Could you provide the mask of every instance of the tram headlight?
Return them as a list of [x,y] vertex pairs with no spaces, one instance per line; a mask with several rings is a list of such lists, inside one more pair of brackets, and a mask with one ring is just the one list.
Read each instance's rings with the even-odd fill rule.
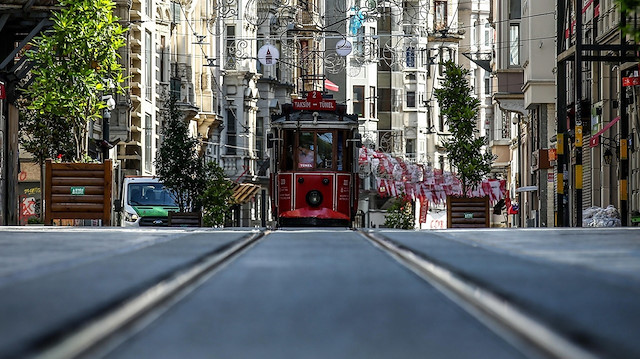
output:
[[306,196],[306,200],[309,205],[313,207],[317,207],[318,206],[322,203],[323,197],[320,191],[316,190],[313,190],[308,192]]

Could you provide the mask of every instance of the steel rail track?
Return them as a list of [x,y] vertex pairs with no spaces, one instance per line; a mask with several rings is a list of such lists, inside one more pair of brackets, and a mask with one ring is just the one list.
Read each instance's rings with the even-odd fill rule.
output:
[[220,252],[216,251],[208,253],[189,266],[173,273],[154,285],[133,296],[118,306],[95,318],[81,327],[40,351],[31,358],[38,359],[61,359],[97,357],[103,356],[155,320],[181,299],[193,291],[227,264],[249,249],[271,231],[266,230],[252,233]]
[[579,359],[598,359],[596,355],[578,346],[550,327],[532,317],[490,291],[460,276],[453,271],[429,260],[405,247],[399,245],[380,234],[369,231],[357,230],[376,246],[439,290],[446,296],[524,354],[536,358]]

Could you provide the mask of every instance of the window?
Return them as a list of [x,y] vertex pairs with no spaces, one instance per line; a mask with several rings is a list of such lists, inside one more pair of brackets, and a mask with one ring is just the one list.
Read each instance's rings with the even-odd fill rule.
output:
[[305,168],[312,169],[314,164],[315,154],[316,147],[315,146],[313,133],[309,132],[301,132],[299,138],[298,143],[298,147],[296,151],[297,157],[298,168]]
[[511,137],[510,130],[511,122],[510,117],[508,112],[502,111],[501,114],[502,119],[501,128],[500,138],[503,139],[510,139]]
[[521,0],[509,0],[509,18],[510,20],[519,19],[521,18]]
[[[342,133],[338,133],[337,141],[335,141],[336,137],[336,133],[332,131],[326,132],[321,132],[310,131],[299,133],[296,150],[286,151],[295,154],[296,168],[301,169],[335,169],[342,170],[343,166],[342,161],[343,159],[344,137]],[[334,142],[337,142],[337,157],[338,165],[334,167]],[[285,139],[286,143],[292,143],[293,139],[285,134]],[[288,164],[286,167],[289,168]]]
[[230,69],[235,69],[236,65],[235,52],[236,54],[235,30],[235,25],[231,25],[226,28],[227,35],[226,44],[226,55],[225,68]]
[[152,35],[150,31],[146,31],[145,36],[145,97],[147,101],[152,101],[153,79],[153,75],[152,69],[153,65],[152,58]]
[[369,102],[369,117],[374,118],[376,117],[376,88],[372,86],[370,87]]
[[453,55],[452,54],[453,50],[449,48],[441,48],[443,47],[439,48],[439,58],[440,56],[439,63],[439,75],[444,75],[444,63],[453,59]]
[[171,1],[171,8],[172,22],[175,23],[179,23],[181,20],[181,11],[182,13],[181,5],[180,3]]
[[388,64],[392,63],[392,61],[394,57],[394,55],[390,49],[389,49],[385,46],[382,46],[378,47],[378,55],[379,59],[378,64],[378,71],[390,71],[391,69],[390,65]]
[[410,155],[415,155],[415,140],[413,139],[407,139],[406,142],[406,153]]
[[233,109],[227,109],[227,121],[226,125],[227,133],[227,141],[226,154],[236,154],[237,139],[236,136],[236,117]]
[[484,77],[484,92],[486,95],[490,95],[491,93],[491,80],[489,72],[486,72],[485,70]]
[[519,24],[511,24],[509,34],[509,66],[517,66],[520,64],[519,51]]
[[178,78],[171,78],[170,83],[170,96],[179,100],[180,99],[181,91],[181,80]]
[[380,15],[378,19],[377,25],[379,25],[377,27],[380,33],[390,33],[391,31],[391,25],[392,17],[391,8],[389,7],[385,7],[380,10]]
[[448,28],[447,19],[447,1],[435,1],[434,22],[434,26],[435,30],[440,30]]
[[159,76],[157,76],[160,82],[166,83],[168,76],[167,70],[168,66],[168,59],[169,57],[166,52],[166,37],[161,35],[160,40],[159,55],[158,62],[158,66]]
[[484,42],[485,46],[490,46],[491,30],[491,26],[489,22],[486,22],[484,26]]
[[356,42],[354,48],[354,55],[360,56],[364,56],[365,54],[365,28],[366,27],[362,26],[357,30],[356,37]]
[[365,115],[364,111],[365,107],[364,96],[364,86],[354,86],[353,89],[353,108],[354,114],[356,114],[359,116],[364,117]]
[[264,143],[264,118],[262,117],[257,117],[256,120],[256,148],[258,152],[258,156],[260,159],[264,159],[264,154],[265,150]]
[[379,97],[378,106],[377,110],[381,112],[390,112],[391,110],[391,89],[387,88],[381,88],[379,89],[378,90],[378,95]]
[[416,106],[416,92],[414,91],[407,91],[406,94],[406,104],[407,108],[415,108]]
[[145,171],[151,172],[152,156],[152,140],[153,142],[152,135],[152,116],[146,112],[145,117],[145,126],[144,130],[145,136],[145,157],[144,159]]
[[151,17],[153,13],[152,9],[153,7],[153,0],[147,0],[145,5],[145,14],[147,17]]
[[317,146],[318,150],[317,157],[317,168],[331,169],[333,165],[333,133],[329,132],[322,133],[317,133]]

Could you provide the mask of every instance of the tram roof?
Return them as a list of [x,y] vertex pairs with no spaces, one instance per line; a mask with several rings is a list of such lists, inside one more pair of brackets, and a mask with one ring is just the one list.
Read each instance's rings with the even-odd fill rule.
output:
[[346,114],[339,111],[314,111],[300,110],[288,111],[284,110],[282,114],[274,115],[270,124],[284,128],[291,127],[320,128],[352,128],[358,126],[358,116],[353,114]]

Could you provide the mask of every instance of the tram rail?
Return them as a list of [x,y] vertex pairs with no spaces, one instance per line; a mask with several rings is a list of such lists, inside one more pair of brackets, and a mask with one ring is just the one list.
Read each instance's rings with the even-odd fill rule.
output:
[[367,238],[375,246],[393,258],[440,291],[452,301],[465,310],[506,341],[527,355],[536,358],[581,359],[597,359],[598,357],[586,350],[578,346],[550,327],[539,321],[492,292],[458,274],[453,270],[447,268],[404,246],[400,245],[378,233],[370,231],[358,230],[360,234]]
[[162,280],[128,299],[121,304],[93,318],[80,328],[69,333],[58,334],[61,338],[46,346],[30,357],[38,359],[60,359],[98,357],[107,353],[113,348],[125,341],[161,315],[173,305],[197,288],[226,265],[256,244],[268,234],[270,230],[264,230],[251,233],[224,249],[218,249],[204,255],[190,265],[167,276]]

